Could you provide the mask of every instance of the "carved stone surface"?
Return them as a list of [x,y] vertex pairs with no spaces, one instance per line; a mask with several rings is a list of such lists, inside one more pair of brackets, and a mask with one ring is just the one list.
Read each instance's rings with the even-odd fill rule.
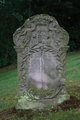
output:
[[68,45],[69,37],[69,36],[67,32],[62,28],[59,25],[55,18],[52,17],[48,15],[41,14],[28,18],[25,22],[21,27],[17,29],[13,36],[13,39],[16,46],[14,47],[17,53],[18,59],[18,69],[19,89],[19,93],[20,97],[18,99],[17,109],[24,109],[43,108],[48,104],[57,104],[62,102],[67,99],[69,99],[69,95],[67,94],[65,85],[66,75],[66,60],[65,62],[66,56],[66,52],[68,48],[67,43]]

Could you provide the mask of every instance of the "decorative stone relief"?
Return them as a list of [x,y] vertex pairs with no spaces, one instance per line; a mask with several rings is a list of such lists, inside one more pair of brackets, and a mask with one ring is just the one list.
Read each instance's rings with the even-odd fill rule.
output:
[[69,40],[69,36],[67,32],[62,28],[59,25],[55,18],[52,17],[48,15],[41,14],[28,18],[25,22],[21,27],[17,29],[13,36],[13,40],[16,46],[14,47],[17,53],[18,63],[18,70],[19,90],[19,95],[20,97],[18,99],[17,109],[29,109],[40,108],[45,108],[47,104],[53,104],[55,105],[64,101],[65,100],[69,99],[69,96],[66,91],[65,80],[66,82],[66,52],[69,46],[67,46]]

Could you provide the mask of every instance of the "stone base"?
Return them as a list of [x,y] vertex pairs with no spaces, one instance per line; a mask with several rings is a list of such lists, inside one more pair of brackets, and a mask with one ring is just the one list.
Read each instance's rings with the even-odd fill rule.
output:
[[19,100],[18,98],[18,102],[16,108],[17,109],[37,109],[41,108],[45,109],[47,106],[48,105],[57,106],[55,105],[60,104],[65,101],[70,99],[69,93],[68,95],[67,93],[64,95],[57,95],[59,96],[52,99],[45,99],[38,101],[40,100],[36,101],[31,101],[27,100],[27,96],[21,96]]

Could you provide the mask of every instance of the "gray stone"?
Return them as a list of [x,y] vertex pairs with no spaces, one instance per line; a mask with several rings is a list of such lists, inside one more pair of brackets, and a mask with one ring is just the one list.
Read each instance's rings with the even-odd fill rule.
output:
[[67,32],[62,28],[59,25],[55,18],[52,17],[48,15],[41,14],[28,18],[25,22],[21,27],[17,29],[13,36],[13,39],[16,46],[14,47],[17,53],[18,63],[18,70],[19,90],[19,94],[17,106],[16,108],[19,109],[29,109],[40,108],[44,108],[49,104],[55,105],[64,101],[70,98],[67,92],[66,91],[66,87],[65,83],[66,79],[66,52],[69,46],[67,46],[69,40],[69,36]]

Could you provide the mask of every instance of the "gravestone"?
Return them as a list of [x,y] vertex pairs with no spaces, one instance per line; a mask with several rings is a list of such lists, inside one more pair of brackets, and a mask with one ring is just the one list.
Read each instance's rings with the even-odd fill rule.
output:
[[13,40],[16,46],[14,47],[17,53],[18,69],[18,74],[19,90],[19,94],[17,106],[16,108],[19,109],[25,109],[44,108],[50,104],[55,105],[64,101],[70,98],[67,92],[66,91],[66,84],[65,86],[66,78],[66,52],[69,46],[67,46],[69,40],[69,36],[67,32],[61,27],[59,25],[55,18],[52,17],[48,15],[40,14],[41,15],[36,15],[27,19],[23,25],[19,28],[16,31],[13,36]]

